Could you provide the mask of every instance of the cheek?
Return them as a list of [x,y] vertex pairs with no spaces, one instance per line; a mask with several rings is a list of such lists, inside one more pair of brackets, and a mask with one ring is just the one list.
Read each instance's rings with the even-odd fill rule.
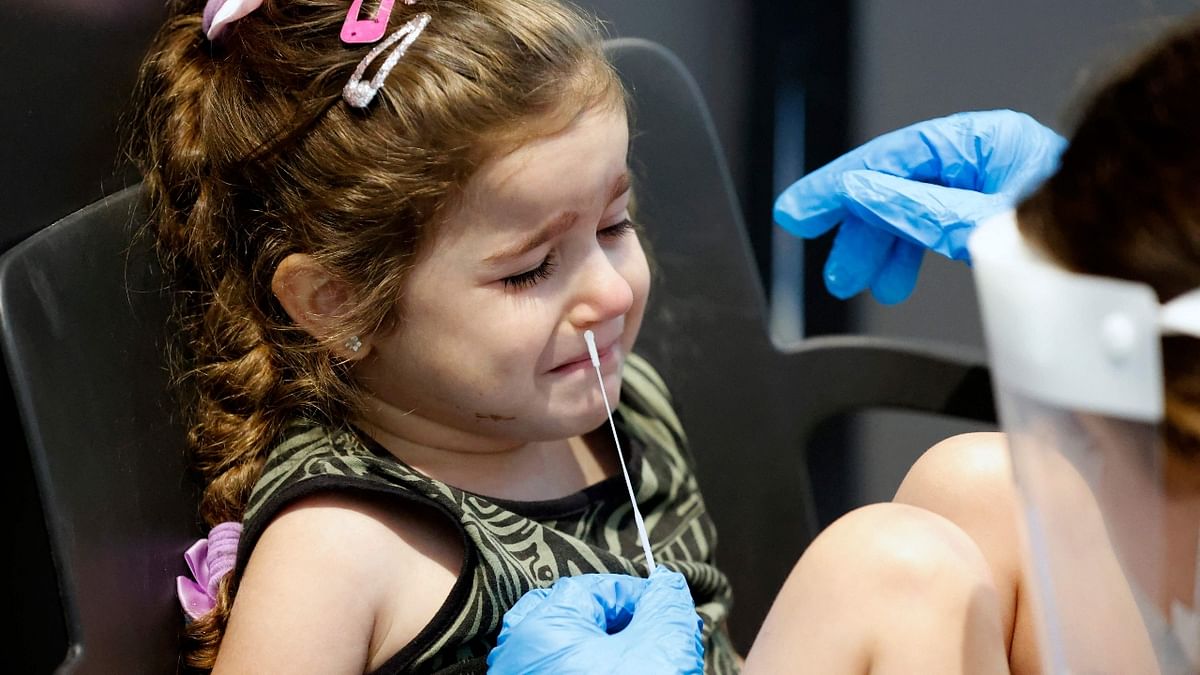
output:
[[539,362],[557,324],[559,309],[554,297],[545,297],[537,290],[511,295],[488,289],[478,289],[468,292],[463,302],[456,303],[456,314],[446,317],[447,332],[454,323],[454,334],[443,336],[443,342],[453,342],[455,355],[450,358],[462,363],[473,363],[480,373],[502,374],[523,373]]

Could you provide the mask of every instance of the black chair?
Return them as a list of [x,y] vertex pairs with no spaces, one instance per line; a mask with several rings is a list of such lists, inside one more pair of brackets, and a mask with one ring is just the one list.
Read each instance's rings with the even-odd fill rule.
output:
[[632,155],[639,221],[643,223],[656,273],[638,350],[657,366],[670,387],[698,464],[699,480],[719,532],[718,562],[733,580],[736,604],[730,627],[738,648],[747,649],[779,588],[797,558],[818,531],[805,453],[806,442],[818,425],[836,414],[864,408],[897,408],[989,422],[995,420],[989,380],[982,356],[948,354],[914,343],[857,336],[810,338],[788,352],[780,351],[768,336],[766,303],[726,163],[699,89],[680,61],[663,47],[638,39],[620,39],[609,44],[609,55],[632,93],[634,133]]
[[[659,46],[639,40],[615,40],[607,49],[633,96],[635,132],[632,159],[638,194],[638,218],[644,223],[657,274],[639,350],[661,370],[672,390],[699,465],[700,481],[721,535],[720,564],[731,575],[738,600],[731,628],[740,647],[747,647],[785,575],[817,530],[804,452],[806,439],[819,422],[837,413],[861,407],[896,407],[990,421],[993,415],[987,372],[975,360],[951,358],[914,345],[860,337],[810,339],[788,354],[776,349],[766,333],[766,307],[723,156],[698,89],[678,59]],[[174,577],[185,572],[181,553],[198,535],[194,487],[188,480],[182,453],[183,433],[162,355],[168,314],[159,273],[144,239],[135,235],[144,220],[135,186],[47,227],[0,258],[0,339],[33,463],[60,596],[37,599],[62,605],[67,641],[28,647],[65,650],[60,673],[170,672],[176,669],[180,613],[174,597]]]
[[[58,581],[59,598],[45,598],[42,602],[60,601],[68,638],[60,673],[96,673],[175,672],[180,614],[174,596],[173,576],[186,572],[179,555],[198,535],[194,490],[185,471],[182,427],[172,398],[163,355],[167,308],[156,266],[143,241],[131,236],[143,220],[137,207],[141,191],[132,187],[50,226],[6,253],[0,261],[0,337],[36,477]],[[44,651],[52,646],[34,644],[23,648]]]

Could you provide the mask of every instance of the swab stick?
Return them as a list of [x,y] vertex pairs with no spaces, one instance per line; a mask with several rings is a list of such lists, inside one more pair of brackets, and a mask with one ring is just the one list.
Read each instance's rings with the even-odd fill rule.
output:
[[594,334],[591,330],[586,330],[584,336],[590,358],[598,378],[602,395],[614,441],[616,446],[630,500],[633,508],[633,512],[638,533],[650,573],[654,572],[656,566],[643,520],[634,493],[626,464],[620,444],[611,409],[609,405],[600,368],[600,362]]

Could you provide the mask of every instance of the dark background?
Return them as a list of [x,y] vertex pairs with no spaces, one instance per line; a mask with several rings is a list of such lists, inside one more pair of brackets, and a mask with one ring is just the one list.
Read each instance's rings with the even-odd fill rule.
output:
[[[802,247],[791,242],[783,264],[771,269],[770,200],[780,187],[859,142],[907,123],[960,110],[1005,107],[1021,109],[1060,129],[1091,77],[1155,35],[1169,18],[1197,9],[1197,0],[1011,0],[1001,3],[923,0],[919,2],[788,0],[582,0],[609,21],[612,35],[645,37],[660,42],[679,54],[700,83],[726,150],[766,284],[776,277],[791,280],[774,305],[802,318],[806,333],[869,332],[938,341],[966,349],[980,348],[981,335],[968,271],[941,260],[929,260],[913,300],[888,309],[865,298],[842,304],[827,297],[817,282],[825,241]],[[0,250],[108,193],[136,180],[119,154],[119,124],[142,52],[164,11],[161,0],[0,0],[0,70],[3,74]],[[812,457],[824,521],[857,504],[889,498],[905,468],[929,444],[966,426],[879,410],[836,421],[819,438]],[[53,594],[52,568],[25,447],[15,422],[5,440],[7,490],[14,500],[16,552],[9,582],[20,587],[13,613],[19,618],[15,644],[19,672],[49,672],[63,654],[24,647],[64,633],[57,607],[35,600]],[[796,325],[785,321],[777,334],[781,343],[796,338]],[[0,407],[11,412],[10,397]]]

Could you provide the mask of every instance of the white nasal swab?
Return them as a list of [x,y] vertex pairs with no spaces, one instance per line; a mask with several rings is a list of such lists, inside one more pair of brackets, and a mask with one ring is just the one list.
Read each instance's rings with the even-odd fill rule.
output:
[[647,561],[648,571],[654,573],[656,566],[643,520],[638,506],[620,444],[611,409],[608,402],[601,371],[599,357],[595,342],[595,336],[591,330],[586,330],[584,336],[590,358],[596,372],[609,421],[632,507],[636,525],[643,550]]

